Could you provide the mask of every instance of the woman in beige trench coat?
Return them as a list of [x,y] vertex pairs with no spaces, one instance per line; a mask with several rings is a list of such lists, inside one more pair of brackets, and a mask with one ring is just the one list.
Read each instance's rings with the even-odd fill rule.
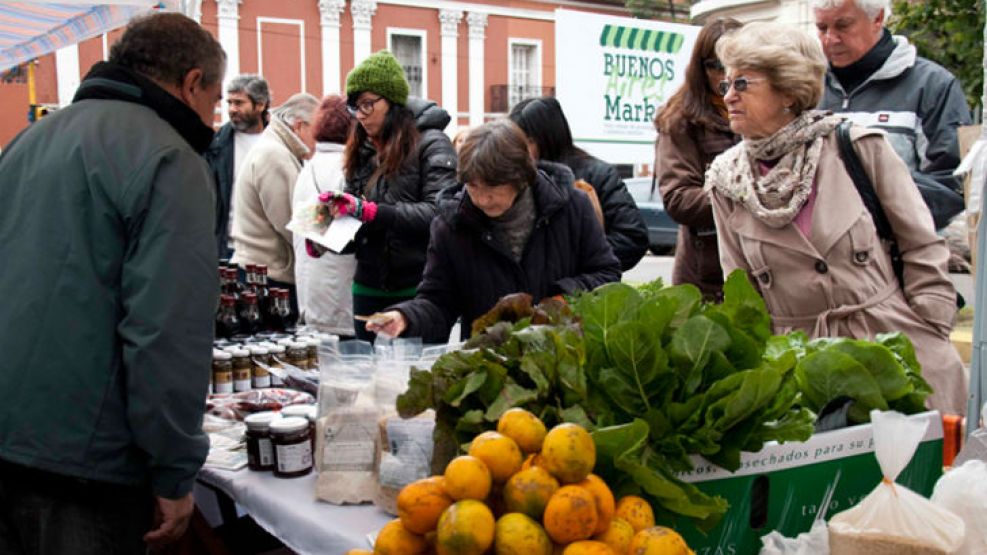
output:
[[869,339],[882,332],[901,331],[912,340],[925,378],[936,392],[928,399],[929,407],[951,415],[966,413],[966,379],[963,364],[948,338],[955,315],[955,290],[947,274],[948,251],[943,239],[936,235],[929,212],[908,172],[881,132],[855,127],[851,131],[854,147],[875,188],[904,257],[904,288],[899,285],[885,244],[877,236],[875,225],[840,158],[835,130],[841,118],[812,109],[819,101],[826,64],[818,43],[802,31],[771,23],[754,23],[719,41],[716,51],[727,69],[727,80],[721,84],[732,130],[743,137],[743,141],[716,159],[707,173],[724,274],[738,268],[746,270],[765,298],[777,334],[803,329],[810,337],[838,336]]

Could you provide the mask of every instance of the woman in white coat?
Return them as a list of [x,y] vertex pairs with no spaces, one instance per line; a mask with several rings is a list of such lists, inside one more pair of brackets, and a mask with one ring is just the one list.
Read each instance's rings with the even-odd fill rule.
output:
[[[306,253],[306,239],[295,233],[293,241],[295,256],[295,275],[301,321],[322,331],[348,338],[354,336],[351,287],[356,265],[354,254],[340,255],[329,252],[317,259]],[[320,194],[328,192],[343,192],[345,180],[342,167],[345,143],[353,121],[347,109],[345,96],[329,95],[323,99],[315,117],[314,128],[316,143],[314,156],[308,161],[300,173],[295,185],[292,202],[294,209],[316,203]]]

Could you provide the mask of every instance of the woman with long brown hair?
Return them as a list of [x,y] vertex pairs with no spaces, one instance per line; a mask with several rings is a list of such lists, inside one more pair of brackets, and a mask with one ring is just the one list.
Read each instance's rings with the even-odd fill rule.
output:
[[690,283],[698,287],[707,298],[719,298],[722,294],[723,277],[717,247],[717,238],[709,196],[703,191],[706,170],[715,157],[740,140],[730,129],[723,97],[717,92],[719,83],[723,78],[723,67],[715,53],[716,42],[725,34],[742,26],[738,21],[727,18],[718,18],[706,24],[700,32],[686,71],[685,82],[660,110],[655,122],[659,134],[656,146],[656,177],[666,211],[680,225],[672,278],[674,284]]
[[[355,237],[356,269],[352,288],[354,316],[367,316],[394,304],[414,297],[424,269],[431,222],[436,213],[436,196],[442,189],[456,184],[456,155],[450,140],[442,131],[450,121],[450,116],[433,102],[408,96],[409,88],[401,67],[392,54],[385,50],[374,53],[349,73],[346,83],[347,102],[357,122],[350,134],[344,152],[345,194],[333,198],[334,213],[354,215],[364,223]],[[358,339],[374,340],[374,334],[367,332],[361,320],[354,325]]]

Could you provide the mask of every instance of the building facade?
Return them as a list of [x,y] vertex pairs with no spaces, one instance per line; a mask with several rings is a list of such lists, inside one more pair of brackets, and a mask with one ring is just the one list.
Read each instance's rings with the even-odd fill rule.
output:
[[815,31],[813,14],[810,0],[701,0],[692,4],[690,11],[690,16],[694,25],[702,25],[708,21],[717,17],[731,17],[742,22],[763,21],[773,21],[795,25],[814,35]]
[[[240,73],[260,73],[270,82],[275,106],[299,91],[319,96],[343,90],[346,73],[371,52],[388,47],[403,65],[414,95],[427,97],[441,104],[454,118],[447,131],[453,134],[458,127],[478,124],[509,109],[516,102],[527,97],[554,94],[556,69],[555,18],[558,9],[628,16],[622,0],[525,0],[464,2],[444,0],[196,0],[187,11],[218,38],[228,55],[227,80]],[[54,106],[69,104],[81,79],[93,63],[107,58],[108,50],[121,30],[87,40],[37,60],[37,102]],[[28,98],[26,82],[16,80],[0,84],[0,104],[8,108],[0,114],[0,146],[5,145],[27,124]],[[217,112],[217,124],[226,119],[225,108]]]

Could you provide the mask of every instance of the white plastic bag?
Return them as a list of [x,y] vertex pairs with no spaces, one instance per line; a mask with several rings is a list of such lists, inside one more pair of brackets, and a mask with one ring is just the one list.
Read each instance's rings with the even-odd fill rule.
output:
[[817,519],[813,524],[809,532],[801,533],[795,538],[787,538],[775,530],[762,537],[762,548],[759,555],[825,555],[830,553],[829,546],[827,525],[825,519]]
[[881,484],[856,506],[834,516],[828,525],[831,555],[954,555],[962,544],[965,526],[959,517],[906,488],[893,482],[910,461],[925,434],[928,420],[910,419],[898,412],[881,412],[876,410],[871,412],[876,456],[884,477]]
[[956,555],[981,555],[987,553],[987,463],[980,460],[969,460],[961,466],[955,467],[944,475],[937,483],[933,491],[932,502],[958,515],[964,520],[966,528],[965,540]]

